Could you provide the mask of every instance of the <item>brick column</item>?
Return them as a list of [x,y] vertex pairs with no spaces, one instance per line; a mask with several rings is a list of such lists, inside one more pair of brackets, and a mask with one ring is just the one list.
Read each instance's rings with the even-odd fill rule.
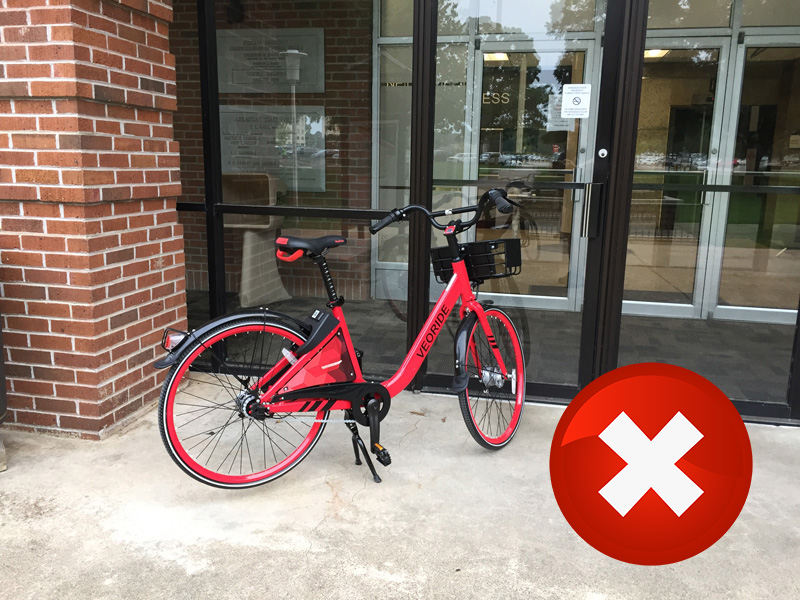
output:
[[9,415],[7,426],[99,438],[156,400],[163,375],[152,368],[164,326],[185,327],[183,235],[176,219],[175,199],[180,193],[178,145],[173,139],[172,120],[176,108],[174,58],[169,52],[168,35],[172,6],[148,0],[0,0],[0,233],[0,311],[3,316]]

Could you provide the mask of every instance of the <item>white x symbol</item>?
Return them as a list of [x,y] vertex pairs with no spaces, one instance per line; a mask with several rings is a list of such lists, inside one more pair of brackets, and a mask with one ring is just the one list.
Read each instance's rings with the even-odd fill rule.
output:
[[602,488],[599,492],[623,518],[651,487],[677,516],[681,516],[704,492],[674,464],[704,437],[679,411],[670,421],[651,441],[623,411],[598,437],[628,464]]

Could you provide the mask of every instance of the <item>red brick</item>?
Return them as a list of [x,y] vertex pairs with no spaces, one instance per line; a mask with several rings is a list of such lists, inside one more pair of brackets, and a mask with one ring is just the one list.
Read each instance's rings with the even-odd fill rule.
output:
[[66,272],[46,269],[26,269],[24,273],[24,281],[31,283],[58,284],[66,284],[68,278]]
[[[42,335],[30,334],[30,346],[34,348],[46,350],[64,351],[68,352],[72,350],[72,339],[68,337],[49,335]],[[54,364],[59,365],[58,361],[55,359]]]
[[[51,302],[34,302],[28,301],[27,306],[28,314],[32,316],[53,317],[70,318],[70,306],[67,304],[62,304]],[[51,331],[58,332],[53,327],[53,322],[51,322]]]
[[39,26],[25,26],[21,27],[4,27],[3,34],[4,43],[14,44],[21,43],[29,44],[48,41],[48,36],[47,27]]
[[31,63],[15,64],[11,63],[6,66],[6,77],[16,79],[48,78],[51,77],[52,72],[52,68],[50,64],[29,64]]
[[35,402],[35,407],[37,411],[49,412],[67,414],[75,414],[77,411],[77,404],[75,401],[50,398],[37,398]]
[[62,416],[59,420],[60,428],[94,432],[99,432],[111,425],[114,421],[112,415],[98,419],[73,416]]
[[[34,149],[38,150],[45,149],[56,149],[56,136],[51,134],[12,134],[12,144],[15,149]],[[4,151],[2,154],[6,154]]]
[[0,46],[0,61],[18,61],[27,59],[27,50],[25,45],[13,45],[5,43]]
[[2,264],[5,265],[32,266],[43,266],[44,263],[42,254],[35,254],[24,252],[2,251]]
[[55,185],[60,183],[59,171],[55,170],[31,169],[17,169],[15,173],[16,183],[46,184]]
[[9,353],[12,361],[22,363],[42,365],[47,365],[52,364],[52,358],[50,353],[45,351],[39,350],[24,349],[10,348]]
[[47,296],[46,288],[40,285],[19,284],[5,283],[3,286],[3,294],[5,298],[16,299],[34,299],[44,300]]
[[57,424],[57,417],[53,414],[34,412],[29,412],[20,410],[16,410],[14,413],[16,423],[21,424],[50,427],[55,427]]

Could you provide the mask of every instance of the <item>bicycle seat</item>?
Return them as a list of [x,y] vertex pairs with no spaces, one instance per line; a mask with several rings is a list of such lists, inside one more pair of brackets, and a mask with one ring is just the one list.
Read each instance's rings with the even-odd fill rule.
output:
[[320,255],[328,249],[346,244],[347,240],[340,236],[331,235],[312,239],[289,236],[278,237],[275,243],[278,248],[293,250],[302,250],[310,252],[313,255]]

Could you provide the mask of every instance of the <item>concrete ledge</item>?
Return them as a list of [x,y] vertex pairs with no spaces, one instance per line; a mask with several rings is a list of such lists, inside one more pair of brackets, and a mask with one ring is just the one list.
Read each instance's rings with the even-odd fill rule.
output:
[[0,472],[7,470],[6,458],[6,454],[2,439],[0,436]]

